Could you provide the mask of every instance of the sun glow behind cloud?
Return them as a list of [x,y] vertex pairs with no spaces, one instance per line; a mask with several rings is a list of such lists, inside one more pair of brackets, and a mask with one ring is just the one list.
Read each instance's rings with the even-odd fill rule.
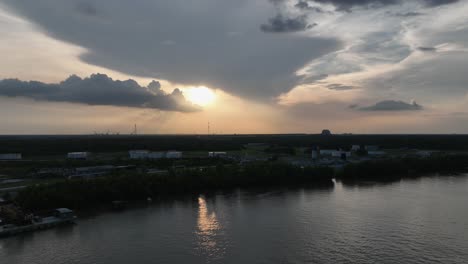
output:
[[214,91],[213,90],[203,86],[199,87],[187,88],[183,89],[184,94],[189,101],[200,106],[207,106],[213,104],[216,100],[216,95]]
[[[315,12],[311,9],[300,11],[294,6],[298,0],[288,0],[284,13],[308,12],[309,24],[318,23],[314,27],[303,32],[264,33],[259,28],[278,11],[267,0],[253,8],[248,5],[248,15],[233,2],[226,0],[194,1],[195,6],[217,2],[221,11],[208,9],[207,17],[240,22],[214,25],[204,22],[198,8],[186,18],[201,32],[195,36],[182,31],[188,22],[172,23],[159,34],[153,34],[154,24],[162,24],[180,11],[157,1],[149,1],[131,6],[148,12],[127,12],[123,1],[113,1],[100,5],[96,3],[91,13],[74,4],[75,0],[54,1],[50,0],[31,2],[26,1],[0,0],[0,55],[0,79],[17,78],[23,81],[35,80],[47,83],[58,83],[73,74],[83,77],[96,73],[106,74],[115,80],[133,79],[145,87],[154,80],[161,82],[161,89],[169,95],[176,87],[182,89],[184,97],[204,111],[187,113],[171,112],[156,109],[87,105],[62,102],[42,102],[10,97],[0,97],[0,112],[9,113],[0,117],[0,133],[91,133],[95,131],[117,131],[123,133],[132,130],[135,122],[143,133],[206,133],[208,121],[212,133],[273,133],[320,132],[325,126],[334,132],[373,133],[405,133],[467,133],[468,117],[465,80],[467,48],[468,17],[464,16],[468,8],[465,1],[430,8],[420,6],[422,1],[407,1],[397,5],[383,5],[373,9],[356,5],[353,12],[335,12],[331,5],[322,5],[323,12]],[[410,102],[413,98],[424,107],[424,111],[400,112],[356,111],[361,107],[370,106],[382,101],[399,101]],[[101,32],[117,32],[114,37],[128,36],[129,43],[114,49],[112,36]],[[284,47],[281,40],[298,39],[307,35],[306,43],[296,48]],[[125,21],[133,21],[132,14],[146,16],[138,30],[129,29]],[[83,25],[86,35],[67,35],[75,25]],[[179,64],[174,64],[173,54],[180,54],[180,50],[189,55]],[[35,13],[41,10],[50,10],[49,5],[68,14],[49,12],[47,16]],[[304,82],[286,82],[293,71]],[[166,55],[165,60],[148,60],[149,56]],[[322,46],[335,42],[337,45],[323,51]],[[165,53],[152,54],[155,45]],[[161,16],[155,16],[153,11],[168,8],[161,11]],[[207,40],[214,41],[215,46],[206,45]],[[99,54],[113,58],[108,60],[101,58]],[[323,3],[346,1],[314,1]],[[111,5],[114,12],[106,12]],[[252,55],[259,58],[252,63]],[[318,53],[308,54],[316,48]],[[51,22],[43,18],[55,18]],[[227,53],[233,50],[244,52]]]

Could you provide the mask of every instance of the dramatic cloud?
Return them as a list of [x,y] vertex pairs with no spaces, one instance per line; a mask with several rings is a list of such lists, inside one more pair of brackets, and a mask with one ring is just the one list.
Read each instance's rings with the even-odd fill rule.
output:
[[167,80],[173,83],[222,89],[228,93],[255,100],[268,101],[296,86],[303,78],[295,73],[310,61],[340,48],[341,43],[339,39],[307,36],[303,34],[266,34],[259,29],[263,23],[265,32],[281,32],[302,30],[314,25],[299,15],[288,14],[272,20],[270,24],[264,24],[279,12],[277,8],[266,0],[195,0],[191,1],[181,0],[162,1],[146,0],[137,1],[115,0],[92,1],[86,0],[49,0],[35,1],[13,0],[0,0],[18,15],[30,21],[54,38],[83,47],[86,51],[81,57],[85,62],[132,75]]
[[[364,111],[412,111],[421,110],[424,108],[423,107],[415,102],[415,101],[411,103],[407,103],[402,101],[386,100],[387,101],[382,101],[377,103],[374,105],[366,107],[359,108],[359,110]],[[352,108],[356,108],[356,105],[351,105],[355,107],[353,107],[349,106]]]
[[155,81],[151,82],[147,87],[142,87],[132,79],[124,81],[114,80],[103,74],[94,74],[87,78],[82,79],[75,75],[71,76],[63,82],[56,84],[46,84],[41,82],[33,81],[26,82],[15,79],[6,79],[0,81],[0,96],[13,97],[23,97],[41,101],[63,102],[78,103],[90,105],[100,105],[119,106],[143,108],[151,108],[171,111],[190,112],[200,110],[200,109],[187,101],[180,90],[176,89],[170,94],[166,94],[161,88],[160,83]]
[[[191,133],[205,131],[207,122],[215,122],[214,115],[225,121],[248,119],[249,132],[254,132],[257,124],[266,127],[277,127],[278,131],[308,131],[317,124],[341,131],[360,129],[365,133],[379,132],[425,131],[466,132],[466,126],[454,118],[442,128],[439,124],[454,112],[467,112],[468,54],[468,1],[400,0],[237,0],[173,0],[169,1],[141,0],[132,2],[125,0],[43,0],[39,1],[17,0],[0,0],[0,32],[3,37],[0,46],[3,64],[0,79],[10,77],[56,82],[70,73],[78,73],[83,76],[95,72],[102,72],[119,79],[131,78],[146,84],[151,79],[160,80],[163,84],[190,90],[189,86],[204,86],[217,89],[217,101],[196,114],[160,112],[184,131]],[[59,104],[46,104],[41,101],[82,101],[87,104],[135,105],[129,111],[156,112],[140,108],[147,105],[150,100],[136,99],[130,103],[94,95],[90,98],[81,99],[77,92],[72,95],[64,93],[59,83],[59,88],[39,83],[34,83],[43,89],[27,89],[24,93],[37,100],[34,104],[54,108]],[[153,94],[159,94],[160,84],[155,82],[138,90]],[[262,114],[255,119],[244,114],[246,108],[253,113],[254,106],[260,106]],[[11,26],[19,21],[36,35],[28,34]],[[409,98],[416,98],[425,104],[408,103]],[[2,102],[25,102],[2,97]],[[382,98],[403,99],[407,101],[382,101]],[[202,122],[193,120],[195,115],[203,117]],[[100,108],[74,105],[77,108]],[[48,58],[56,63],[51,68]],[[50,45],[50,40],[62,45]],[[225,132],[237,132],[231,129],[225,128]],[[182,95],[175,91],[173,98]],[[24,49],[16,48],[21,42]],[[161,103],[153,104],[162,109]],[[362,123],[368,124],[364,130]]]
[[[354,6],[364,6],[372,8],[373,7],[383,7],[381,6],[400,4],[404,2],[403,0],[309,0],[309,2],[313,2],[331,4],[337,7],[338,9],[347,10]],[[460,0],[421,0],[421,2],[430,7],[433,7],[457,2]]]
[[[280,103],[289,105],[302,102],[343,102],[347,105],[354,103],[365,106],[370,102],[376,102],[384,98],[418,98],[431,106],[431,111],[450,108],[466,97],[468,77],[465,73],[468,68],[468,18],[466,14],[468,7],[467,2],[460,1],[434,8],[431,6],[442,2],[428,4],[422,1],[406,1],[393,5],[386,5],[379,8],[356,8],[349,12],[329,14],[323,13],[314,15],[314,19],[319,25],[309,32],[313,35],[319,35],[343,39],[344,49],[327,54],[311,62],[299,72],[306,77],[307,82],[281,97]],[[359,87],[345,92],[338,92],[326,86],[336,84]],[[314,4],[329,9],[330,5],[320,4],[314,1],[308,1],[309,6]]]
[[76,4],[76,10],[81,13],[85,15],[91,16],[95,16],[98,15],[98,11],[94,5],[90,3],[84,2],[80,2]]
[[304,0],[299,0],[294,6],[297,8],[302,10],[313,11],[317,13],[322,13],[325,11],[321,8],[316,6],[310,6],[308,2]]
[[398,4],[399,0],[311,0],[318,3],[322,3],[331,4],[342,10],[349,10],[352,6],[357,6],[378,7],[386,5]]
[[301,16],[293,18],[284,17],[283,15],[279,14],[278,15],[268,20],[268,24],[264,24],[260,27],[262,31],[272,33],[279,33],[292,32],[303,31],[311,28],[317,25],[315,24],[308,24],[306,16]]
[[[424,15],[424,13],[417,12],[411,11],[412,12],[398,13],[392,14],[399,17],[415,17]],[[391,14],[393,13],[388,13]]]
[[437,51],[437,48],[433,47],[418,47],[417,49],[424,52],[433,52]]
[[448,4],[455,3],[461,0],[424,0],[425,3],[430,6],[436,6]]
[[338,84],[331,84],[327,85],[327,88],[331,90],[340,91],[351,90],[356,88],[356,87],[348,85]]

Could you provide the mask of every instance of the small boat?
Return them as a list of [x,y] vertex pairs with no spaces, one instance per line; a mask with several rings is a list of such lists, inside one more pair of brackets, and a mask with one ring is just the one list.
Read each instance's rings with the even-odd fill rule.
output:
[[73,210],[66,208],[59,208],[54,210],[54,215],[42,218],[38,217],[34,217],[31,221],[31,224],[25,225],[19,225],[9,224],[0,226],[0,237],[5,236],[9,236],[18,234],[26,232],[30,232],[40,230],[47,229],[61,225],[68,224],[73,224],[77,218]]

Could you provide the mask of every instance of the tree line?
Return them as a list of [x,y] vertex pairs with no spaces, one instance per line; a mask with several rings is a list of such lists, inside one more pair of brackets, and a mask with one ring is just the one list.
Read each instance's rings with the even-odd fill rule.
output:
[[424,158],[411,157],[386,159],[382,160],[374,160],[358,163],[349,164],[342,169],[336,176],[337,178],[346,183],[349,183],[361,181],[378,181],[382,182],[389,181],[394,181],[406,178],[412,178],[419,177],[426,174],[435,173],[448,174],[466,171],[468,167],[468,155],[464,154],[455,154],[453,155],[436,155]]
[[333,186],[332,180],[334,173],[333,169],[325,167],[307,168],[300,168],[285,163],[269,162],[255,162],[243,166],[235,164],[228,165],[222,164],[204,168],[171,170],[166,174],[158,174],[154,175],[138,173],[128,173],[110,175],[89,180],[68,180],[47,184],[42,184],[30,186],[20,191],[14,201],[21,207],[31,211],[44,210],[61,207],[78,208],[90,207],[118,200],[130,201],[137,200],[143,200],[149,197],[155,198],[159,197],[198,192],[216,189],[239,188],[294,185],[299,184],[311,184],[321,186]]

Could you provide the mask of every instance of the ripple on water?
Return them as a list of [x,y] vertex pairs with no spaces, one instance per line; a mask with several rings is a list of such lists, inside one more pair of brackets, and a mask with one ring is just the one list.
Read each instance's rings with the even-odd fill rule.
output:
[[263,192],[238,192],[207,196],[161,204],[154,203],[151,207],[103,214],[94,218],[80,219],[79,224],[68,229],[56,229],[0,240],[0,263],[16,264],[81,263],[115,264],[126,263],[329,263],[468,263],[468,212],[465,207],[468,194],[468,182],[466,177],[453,178],[429,178],[386,185],[359,187],[347,187],[339,184],[331,190],[294,189]]

